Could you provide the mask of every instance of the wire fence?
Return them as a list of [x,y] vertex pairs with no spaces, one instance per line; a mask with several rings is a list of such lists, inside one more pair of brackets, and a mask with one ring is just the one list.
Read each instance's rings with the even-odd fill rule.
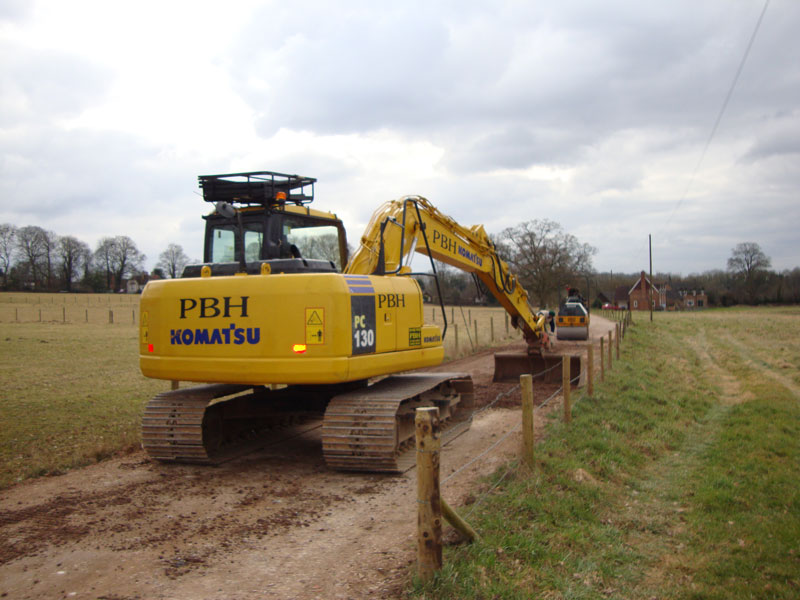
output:
[[[490,446],[443,479],[440,483],[444,484],[456,475],[485,456],[504,441],[511,435],[521,428],[521,423],[511,429]],[[471,416],[473,417],[493,407],[496,403],[520,389],[520,384],[515,384],[512,388],[498,394],[494,400],[490,403],[473,412]],[[544,401],[534,408],[534,412],[544,407],[554,398],[561,394],[564,386],[560,387]],[[545,370],[532,375],[533,378],[537,378],[560,366],[561,365],[555,365]]]
[[[451,473],[440,482],[443,485],[460,473],[483,458],[514,434],[520,431],[523,423],[519,423],[481,452]],[[472,515],[477,508],[508,476],[513,470],[510,466],[506,465],[504,474],[475,500],[465,516],[467,518]],[[516,384],[512,388],[498,394],[492,402],[475,411],[473,417],[491,408],[503,398],[507,397],[520,389],[520,385]],[[534,408],[534,413],[541,410],[553,400],[564,392],[563,384],[547,398]],[[532,378],[537,378],[556,368],[563,367],[560,363],[533,375]],[[580,381],[582,374],[582,369],[578,375],[569,380],[569,385],[577,385]],[[581,394],[574,400],[577,405],[587,394]],[[587,364],[585,369],[594,369],[594,365]]]

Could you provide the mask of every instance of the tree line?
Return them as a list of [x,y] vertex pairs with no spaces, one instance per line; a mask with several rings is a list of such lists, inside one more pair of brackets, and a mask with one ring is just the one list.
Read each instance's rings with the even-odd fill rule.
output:
[[[727,261],[726,268],[714,269],[682,276],[666,272],[654,272],[653,277],[654,284],[668,284],[671,290],[705,291],[710,306],[722,306],[772,304],[800,304],[800,267],[779,271],[771,270],[771,260],[756,242],[741,242],[731,249],[731,254]],[[640,277],[639,273],[626,274],[605,272],[595,274],[589,278],[592,291],[592,300],[596,295],[595,290],[607,293],[613,293],[617,286],[624,285],[631,287]]]
[[[94,249],[73,236],[61,236],[37,226],[17,227],[4,223],[0,227],[0,270],[3,290],[67,291],[120,291],[126,279],[137,279],[142,284],[149,276],[178,278],[189,260],[180,245],[170,244],[160,255],[156,268],[149,274],[143,270],[145,256],[130,237],[122,235],[102,238]],[[530,294],[531,303],[538,306],[554,306],[563,298],[568,287],[578,288],[590,302],[594,302],[601,291],[608,296],[620,285],[633,286],[640,274],[597,273],[591,262],[597,250],[568,233],[556,222],[546,219],[536,219],[505,230],[491,237],[499,256],[509,264],[511,270]],[[756,242],[745,242],[733,247],[726,268],[685,276],[657,271],[653,283],[666,283],[674,290],[704,290],[710,305],[723,306],[768,303],[800,303],[800,268],[779,272],[771,271],[771,261]],[[445,303],[452,304],[498,304],[481,282],[458,269],[436,262],[435,266],[439,279],[438,290],[429,277],[417,277],[428,301],[439,302],[439,291]],[[331,242],[325,254],[338,261],[338,244]]]
[[[531,304],[542,307],[555,306],[565,297],[567,288],[577,288],[597,309],[602,305],[598,297],[601,292],[613,302],[613,294],[618,286],[632,287],[640,277],[640,272],[630,273],[596,272],[591,265],[596,249],[562,230],[559,224],[545,219],[529,221],[503,231],[492,238],[499,256],[507,262],[529,294]],[[771,270],[771,260],[755,242],[742,242],[733,247],[725,269],[716,269],[684,276],[667,272],[655,272],[653,279],[655,284],[668,284],[673,291],[687,290],[704,291],[711,306],[730,306],[740,304],[800,304],[800,267],[779,272]],[[448,304],[498,304],[486,288],[469,275],[443,264],[436,263],[442,299]],[[439,303],[439,297],[436,287],[427,276],[419,279],[429,301]]]
[[94,249],[84,242],[71,235],[62,236],[37,226],[19,227],[6,223],[0,225],[0,270],[3,290],[50,291],[88,291],[97,292],[122,290],[123,282],[129,279],[136,279],[143,283],[149,277],[178,277],[189,260],[180,245],[170,244],[160,256],[156,267],[151,275],[143,269],[146,258],[130,237],[122,235],[102,238]]

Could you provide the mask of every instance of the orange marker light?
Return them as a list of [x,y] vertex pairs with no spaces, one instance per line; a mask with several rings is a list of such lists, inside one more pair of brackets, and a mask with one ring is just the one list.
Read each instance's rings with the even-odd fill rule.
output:
[[306,352],[307,346],[304,344],[294,344],[293,347],[293,351],[296,353],[301,354]]
[[148,344],[148,351],[149,353],[153,353],[154,352],[154,348],[153,344]]
[[284,201],[287,199],[286,192],[280,191],[276,193],[276,200],[280,201]]

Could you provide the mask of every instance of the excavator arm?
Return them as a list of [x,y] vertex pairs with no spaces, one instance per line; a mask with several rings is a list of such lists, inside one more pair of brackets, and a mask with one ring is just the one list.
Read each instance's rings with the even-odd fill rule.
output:
[[348,274],[375,275],[409,275],[411,270],[408,264],[415,251],[467,272],[475,274],[510,315],[513,326],[522,330],[530,352],[540,352],[548,343],[544,316],[537,316],[528,304],[528,294],[506,263],[498,256],[494,245],[481,224],[465,228],[433,206],[426,198],[419,196],[407,196],[400,199],[384,203],[373,215],[357,249],[343,271]]

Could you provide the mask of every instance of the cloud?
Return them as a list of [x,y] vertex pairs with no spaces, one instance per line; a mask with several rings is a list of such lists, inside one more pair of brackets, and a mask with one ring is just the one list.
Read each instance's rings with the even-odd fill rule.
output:
[[771,118],[761,118],[762,128],[754,132],[754,138],[748,150],[742,157],[742,162],[751,162],[776,157],[800,154],[800,109],[776,115]]
[[[267,139],[281,128],[323,134],[362,134],[386,129],[431,140],[445,150],[442,165],[459,173],[581,161],[587,149],[622,130],[682,127],[695,141],[704,140],[737,64],[754,16],[747,7],[687,4],[661,6],[621,3],[616,6],[588,7],[583,3],[567,3],[563,6],[446,4],[450,11],[420,3],[391,7],[360,3],[331,7],[305,1],[289,10],[271,6],[253,18],[230,59],[231,64],[247,64],[247,69],[231,69],[233,84],[257,114],[257,132]],[[735,18],[745,24],[732,32],[719,27]],[[295,19],[298,10],[308,18]]]
[[0,72],[0,87],[4,90],[0,97],[0,128],[12,129],[28,123],[35,125],[43,120],[62,119],[78,115],[89,106],[101,102],[109,88],[111,74],[108,70],[82,58],[51,50],[24,49],[12,44],[0,44],[0,55],[14,56],[14,60],[6,60]]
[[28,3],[3,3],[0,36],[0,218],[26,224],[39,220],[59,233],[140,232],[153,260],[168,242],[180,242],[189,254],[199,257],[204,206],[195,195],[197,174],[269,169],[318,177],[317,205],[344,218],[353,243],[379,202],[406,194],[423,194],[463,224],[483,223],[491,233],[531,218],[550,218],[600,250],[594,263],[600,269],[639,270],[648,232],[654,234],[664,269],[682,271],[723,266],[731,247],[744,239],[775,240],[774,256],[789,256],[798,185],[797,156],[800,40],[793,29],[800,18],[800,4],[771,3],[725,114],[702,162],[698,162],[761,10],[762,4],[710,2],[637,3],[628,1],[535,3],[461,1],[385,3],[354,1],[333,4],[307,0],[287,4],[236,0],[232,6],[149,2],[123,6],[121,15],[108,3],[81,0],[79,8],[39,0],[33,10]]
[[4,2],[0,3],[0,21],[19,21],[23,20],[32,14],[33,10],[32,4],[27,0],[4,0]]

